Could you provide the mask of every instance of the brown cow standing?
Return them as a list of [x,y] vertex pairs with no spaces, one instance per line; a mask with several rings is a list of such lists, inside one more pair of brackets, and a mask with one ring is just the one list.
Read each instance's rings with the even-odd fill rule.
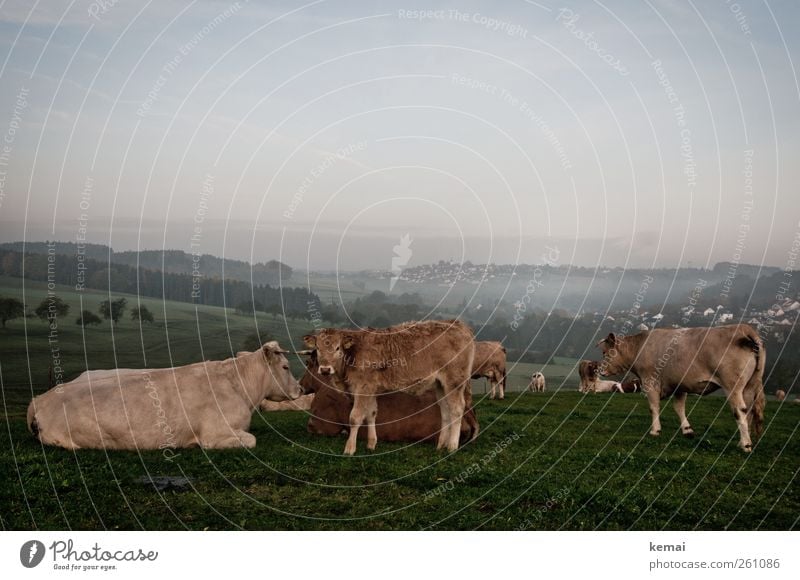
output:
[[594,385],[599,378],[599,371],[600,363],[596,361],[582,360],[579,363],[578,368],[580,379],[579,391],[585,393],[594,391]]
[[507,361],[506,350],[499,341],[475,341],[475,354],[472,372],[472,379],[477,379],[483,377],[488,379],[491,387],[489,399],[495,399],[496,388],[498,392],[498,399],[503,400],[506,382],[506,367]]
[[721,388],[725,391],[740,432],[740,448],[747,452],[752,451],[751,428],[754,436],[759,436],[762,427],[765,403],[763,376],[766,353],[764,346],[756,330],[747,323],[707,328],[656,329],[621,338],[612,333],[598,343],[604,354],[602,373],[606,375],[620,375],[631,372],[641,380],[643,389],[648,397],[652,418],[651,435],[658,436],[661,430],[659,416],[661,399],[673,396],[674,408],[680,419],[684,436],[693,436],[693,431],[684,412],[687,393],[706,394]]
[[442,427],[437,444],[438,449],[446,447],[450,451],[457,451],[465,405],[464,391],[470,385],[474,356],[474,337],[470,328],[458,320],[410,322],[379,330],[352,330],[322,329],[315,335],[308,335],[303,338],[307,348],[316,349],[319,375],[332,375],[334,387],[353,396],[354,401],[349,420],[350,430],[344,453],[349,456],[355,453],[359,428],[363,423],[367,424],[367,449],[374,450],[377,443],[376,421],[377,411],[377,396],[389,392],[404,391],[415,396],[434,390],[439,407]]
[[[381,394],[377,399],[378,405],[376,428],[378,440],[399,442],[434,441],[441,429],[441,417],[434,392],[416,396],[401,392]],[[306,392],[314,392],[307,428],[310,433],[320,435],[333,436],[349,432],[349,418],[353,404],[351,397],[332,386],[332,377],[319,375],[316,358],[313,352],[309,359],[306,372],[299,382]],[[460,439],[462,443],[476,439],[479,431],[479,425],[472,404],[471,392],[468,388],[465,392],[465,410],[460,429]],[[365,436],[363,430],[359,434],[362,440]]]

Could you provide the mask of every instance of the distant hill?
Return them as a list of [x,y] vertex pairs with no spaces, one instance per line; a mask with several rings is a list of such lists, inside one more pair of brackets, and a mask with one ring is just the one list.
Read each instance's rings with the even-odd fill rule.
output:
[[[206,278],[223,278],[223,267],[225,280],[237,280],[255,284],[276,286],[289,280],[292,275],[292,268],[278,261],[272,260],[265,263],[257,263],[252,265],[248,262],[232,259],[224,259],[207,254],[200,255],[196,266],[192,255],[180,250],[149,250],[116,252],[108,246],[99,244],[85,244],[82,249],[86,258],[108,263],[124,265],[177,274],[193,274],[195,268]],[[55,242],[53,247],[56,254],[71,256],[77,255],[79,246],[72,242]],[[34,254],[48,254],[48,246],[46,242],[30,242],[24,244],[24,252]],[[23,242],[0,243],[0,249],[22,252]]]

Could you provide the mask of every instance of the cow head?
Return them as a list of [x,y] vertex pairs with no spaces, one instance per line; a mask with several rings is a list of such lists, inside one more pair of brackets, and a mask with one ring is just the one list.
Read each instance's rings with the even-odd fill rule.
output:
[[267,376],[268,386],[265,398],[272,401],[295,400],[303,394],[303,390],[292,374],[289,367],[288,360],[285,355],[287,351],[282,350],[277,341],[271,341],[264,344],[261,349],[264,355],[267,364],[268,370]]
[[333,329],[324,329],[315,335],[305,335],[304,342],[306,348],[316,350],[317,372],[323,376],[334,375],[341,378],[346,374],[346,366],[350,363],[356,344],[356,336],[350,333]]
[[321,377],[318,373],[318,364],[315,350],[311,350],[296,353],[306,355],[305,367],[305,371],[299,382],[305,393],[315,393],[320,389],[322,384],[326,382],[326,377]]
[[625,338],[617,336],[612,332],[604,339],[597,343],[603,353],[603,359],[598,368],[599,373],[603,376],[610,376],[624,374],[629,368],[629,362],[627,359],[625,345]]

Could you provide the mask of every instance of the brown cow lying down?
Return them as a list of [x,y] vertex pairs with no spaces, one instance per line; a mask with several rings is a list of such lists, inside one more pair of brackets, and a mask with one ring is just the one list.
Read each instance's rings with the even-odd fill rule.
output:
[[[441,416],[434,393],[426,393],[420,396],[416,396],[401,392],[396,392],[377,396],[378,408],[376,420],[376,428],[378,440],[400,442],[435,441],[441,428]],[[330,375],[323,376],[318,373],[318,364],[313,351],[309,358],[306,372],[299,382],[306,392],[314,392],[307,428],[310,433],[319,435],[334,436],[349,432],[349,418],[352,407],[352,399],[346,394],[336,389],[331,383],[333,379]],[[460,431],[460,440],[462,444],[475,439],[479,431],[479,425],[472,403],[471,392],[468,388],[465,392],[466,405]],[[364,439],[367,435],[362,429],[358,437]]]
[[290,372],[287,360],[277,342],[269,342],[257,351],[221,361],[208,361],[181,367],[158,369],[92,371],[74,381],[56,387],[33,399],[29,406],[27,418],[29,429],[43,443],[71,449],[91,448],[142,450],[200,446],[206,448],[255,447],[256,439],[248,431],[253,410],[265,397],[276,401],[298,398],[303,392]]
[[641,381],[635,378],[628,381],[624,381],[621,383],[622,393],[634,393],[641,392]]
[[471,379],[477,379],[483,377],[488,379],[491,387],[489,399],[495,399],[496,388],[498,392],[498,399],[504,399],[504,394],[506,382],[506,367],[507,361],[506,350],[499,341],[475,341],[475,352]]
[[622,375],[629,371],[642,381],[642,388],[648,397],[652,418],[651,435],[660,435],[660,400],[672,396],[675,410],[680,419],[683,435],[693,436],[693,431],[684,412],[687,393],[706,394],[722,388],[726,394],[739,428],[740,448],[747,452],[752,450],[751,429],[753,436],[759,436],[763,423],[765,402],[764,389],[762,381],[766,356],[765,348],[756,330],[747,323],[707,328],[656,329],[620,338],[613,333],[598,344],[604,352],[602,375]]

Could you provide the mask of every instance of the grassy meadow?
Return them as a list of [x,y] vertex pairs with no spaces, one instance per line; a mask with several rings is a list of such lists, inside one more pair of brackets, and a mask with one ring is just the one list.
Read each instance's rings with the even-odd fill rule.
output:
[[[322,438],[307,433],[305,412],[255,413],[251,430],[259,442],[254,450],[177,450],[174,457],[157,452],[66,451],[42,446],[28,434],[23,416],[31,394],[45,391],[50,361],[47,325],[37,319],[17,319],[0,332],[4,422],[0,442],[0,529],[545,529],[549,530],[700,529],[796,529],[800,512],[800,495],[797,485],[800,405],[768,402],[766,432],[750,456],[738,451],[735,425],[724,397],[690,398],[687,406],[697,437],[691,440],[681,437],[672,407],[664,402],[663,436],[648,437],[649,411],[642,395],[581,395],[575,391],[574,360],[557,358],[548,365],[511,365],[508,397],[503,401],[488,401],[483,380],[472,384],[482,431],[478,439],[452,454],[435,451],[431,444],[379,444],[377,452],[368,454],[361,443],[356,457],[342,457],[344,438]],[[73,322],[81,308],[96,310],[105,293],[57,291],[73,308],[59,326],[58,341],[67,379],[88,368],[143,366],[159,367],[230,356],[256,328],[284,343],[310,330],[309,322],[237,315],[230,310],[145,299],[157,322],[140,326],[128,318],[112,330],[108,322],[84,330]],[[546,373],[549,391],[538,394],[520,393],[536,369]],[[22,297],[21,279],[0,278],[0,295]],[[27,304],[33,309],[46,294],[44,286],[26,282]],[[163,476],[187,478],[185,485],[160,490],[149,479]]]

